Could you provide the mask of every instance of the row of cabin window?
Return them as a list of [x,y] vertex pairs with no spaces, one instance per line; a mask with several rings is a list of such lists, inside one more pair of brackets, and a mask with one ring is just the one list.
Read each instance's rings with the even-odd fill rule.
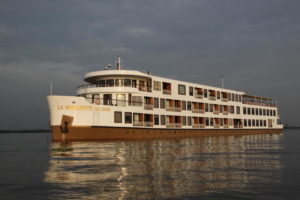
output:
[[243,110],[243,114],[248,115],[254,115],[269,116],[276,116],[276,110],[262,109],[255,108],[251,108],[247,107],[249,108],[244,107]]
[[[260,120],[248,119],[244,119],[244,126],[247,127],[263,127],[267,126],[266,120]],[[155,115],[154,113],[153,121],[154,125],[166,125],[166,115]],[[192,118],[194,117],[188,116],[189,117],[183,116],[181,116],[181,124],[185,126],[191,126],[192,124]],[[124,115],[125,124],[132,124],[133,122],[133,113],[131,112],[125,112]],[[115,111],[114,114],[114,122],[117,123],[121,123],[123,122],[122,117],[122,112],[118,111]],[[205,118],[205,125],[208,126],[214,126],[214,118],[203,117]],[[224,119],[227,119],[225,118],[218,118],[219,120],[220,125],[223,126],[224,124]],[[230,119],[226,118],[229,120],[229,124],[232,125],[233,123],[233,119]],[[139,114],[141,113],[137,113],[135,114]],[[160,117],[160,121],[159,119]]]
[[[165,103],[166,99],[162,99],[154,98],[154,108],[159,108],[159,104],[160,104],[160,108],[164,109],[165,107]],[[184,110],[192,110],[192,103],[194,102],[188,101],[181,101],[181,109]],[[205,111],[206,112],[213,112],[213,107],[215,104],[211,104],[205,103],[204,105]],[[234,114],[235,112],[235,107],[233,106],[228,106],[229,110],[228,111],[229,113]],[[240,106],[236,106],[236,114],[240,114]],[[220,107],[220,112],[222,112],[224,111],[224,107],[222,107],[226,105],[216,104],[219,105]],[[196,102],[194,103],[198,103],[200,102]]]
[[[242,95],[230,93],[227,93],[227,99],[230,101],[242,102]],[[180,85],[179,83],[178,88],[178,94],[181,95],[186,95],[186,86],[184,85]],[[219,91],[215,91],[216,93],[216,99],[219,99],[224,98],[226,97],[222,97],[222,93]],[[194,96],[194,87],[190,86],[189,89],[189,96]],[[208,89],[203,89],[203,96],[204,98],[208,98]],[[201,89],[200,87],[199,89]]]
[[[227,93],[227,99],[230,101],[242,102],[242,95],[230,93]],[[186,95],[186,86],[181,84],[178,84],[178,94],[181,95]],[[154,90],[159,91],[161,91],[161,82],[157,81],[154,81],[153,86],[154,84]],[[189,96],[194,96],[194,91],[196,88],[196,87],[189,86]],[[202,89],[203,91],[203,97],[206,98],[208,97],[208,89],[197,88],[197,89]],[[219,91],[215,91],[216,93],[216,97],[217,99],[221,99],[221,97],[222,93]],[[172,83],[168,83],[170,86],[169,85],[169,90],[171,90],[171,84]],[[166,84],[164,81],[163,84],[163,85]],[[166,87],[165,89],[167,89]],[[224,96],[223,98],[225,98]]]
[[244,127],[266,127],[267,125],[267,121],[265,120],[261,120],[247,119],[249,120],[245,119],[244,120]]

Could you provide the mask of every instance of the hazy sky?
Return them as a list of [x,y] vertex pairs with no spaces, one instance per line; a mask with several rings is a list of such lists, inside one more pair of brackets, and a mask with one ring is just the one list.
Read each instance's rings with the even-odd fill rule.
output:
[[122,57],[125,68],[151,72],[156,75],[216,86],[220,86],[220,77],[223,73],[226,88],[241,90],[253,95],[272,97],[278,100],[282,121],[294,125],[300,125],[300,78],[300,0],[291,0],[0,0],[0,89],[1,93],[0,116],[0,129],[14,129],[47,128],[49,119],[46,97],[49,93],[50,81],[54,81],[54,94],[75,95],[75,87],[83,83],[82,78],[86,72],[101,69],[108,64],[113,64],[117,56]]

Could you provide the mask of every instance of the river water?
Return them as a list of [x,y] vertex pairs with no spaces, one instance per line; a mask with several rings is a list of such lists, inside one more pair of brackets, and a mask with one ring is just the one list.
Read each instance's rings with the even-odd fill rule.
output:
[[271,199],[281,200],[300,199],[300,130],[285,130],[283,134],[194,138],[161,140],[88,142],[75,142],[62,146],[70,151],[57,151],[62,147],[61,143],[51,143],[49,134],[45,133],[7,134],[0,134],[0,199],[153,199]]

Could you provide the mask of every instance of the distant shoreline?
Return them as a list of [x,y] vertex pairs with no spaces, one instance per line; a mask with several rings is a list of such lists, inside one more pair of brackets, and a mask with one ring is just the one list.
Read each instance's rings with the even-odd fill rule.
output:
[[284,127],[284,129],[300,129],[300,127]]
[[29,130],[0,130],[0,134],[3,133],[47,133],[51,132],[51,130],[45,129],[33,129]]

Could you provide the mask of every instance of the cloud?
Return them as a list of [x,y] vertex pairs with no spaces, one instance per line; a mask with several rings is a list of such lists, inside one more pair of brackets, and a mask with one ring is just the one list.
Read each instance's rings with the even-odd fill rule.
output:
[[[297,103],[292,104],[286,99],[296,99],[300,97],[289,88],[299,88],[300,82],[297,75],[300,71],[300,60],[298,54],[300,48],[299,1],[285,0],[262,1],[258,0],[249,1],[229,0],[225,1],[215,0],[119,0],[103,1],[91,0],[87,1],[75,0],[54,1],[46,0],[28,0],[24,1],[2,0],[0,4],[0,87],[5,100],[1,105],[5,111],[0,113],[0,118],[5,120],[0,123],[0,128],[9,128],[14,125],[10,121],[17,115],[22,122],[21,105],[32,112],[38,104],[42,112],[35,113],[33,118],[28,120],[18,127],[35,127],[36,119],[47,121],[47,106],[45,100],[49,87],[49,82],[54,81],[56,90],[60,94],[75,95],[74,86],[81,83],[83,74],[113,62],[117,56],[121,56],[126,69],[137,69],[143,71],[150,71],[154,74],[162,76],[178,77],[182,80],[220,86],[220,75],[224,73],[225,85],[234,89],[245,90],[250,93],[274,97],[283,102],[281,110],[283,119],[291,124],[297,124],[300,116],[296,111],[299,107]],[[19,94],[25,93],[26,105],[14,99],[19,99]]]

